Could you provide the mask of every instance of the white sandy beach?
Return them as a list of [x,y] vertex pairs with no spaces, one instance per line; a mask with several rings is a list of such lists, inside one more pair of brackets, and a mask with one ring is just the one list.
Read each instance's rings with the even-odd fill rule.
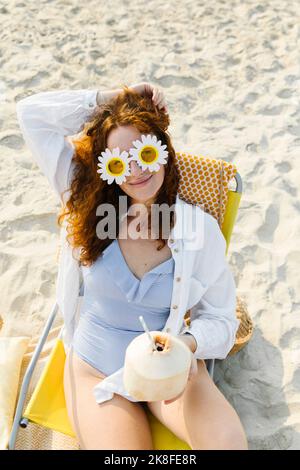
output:
[[239,293],[246,301],[255,325],[254,337],[241,352],[216,365],[215,377],[218,386],[238,412],[246,431],[250,449],[300,449],[300,211],[299,192],[300,170],[300,68],[299,64],[300,12],[298,0],[227,0],[168,2],[154,0],[148,4],[143,1],[90,1],[83,4],[69,0],[43,2],[4,0],[0,9],[0,149],[0,314],[5,322],[0,335],[35,335],[40,332],[54,302],[57,265],[58,228],[56,218],[59,204],[46,179],[37,167],[24,143],[16,118],[15,105],[19,99],[36,92],[72,88],[110,89],[143,81],[158,85],[165,91],[171,119],[170,131],[175,149],[232,161],[242,176],[244,192],[228,255]]

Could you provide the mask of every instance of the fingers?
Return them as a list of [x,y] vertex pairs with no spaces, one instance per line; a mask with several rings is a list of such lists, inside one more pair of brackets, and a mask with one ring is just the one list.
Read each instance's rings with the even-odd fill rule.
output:
[[191,380],[197,375],[198,371],[197,361],[195,357],[193,356],[192,358],[190,370],[188,380]]
[[[189,373],[188,377],[188,381],[192,380],[197,374],[198,372],[197,360],[196,360],[195,356],[192,356],[192,358]],[[172,399],[168,400],[164,400],[164,404],[169,404],[173,402],[179,398],[183,395],[185,388],[180,394]]]
[[153,93],[152,98],[154,105],[163,110],[166,112],[167,112],[167,106],[165,100],[164,94],[163,93],[159,88],[155,87],[153,89]]
[[154,88],[153,91],[152,99],[155,105],[158,105],[162,99],[163,97],[162,93],[158,88]]
[[156,87],[149,83],[145,82],[140,82],[142,83],[138,83],[131,85],[131,86],[134,90],[142,95],[146,93],[151,93],[152,91],[152,100],[154,105],[165,112],[168,112],[168,109],[163,91],[158,87]]

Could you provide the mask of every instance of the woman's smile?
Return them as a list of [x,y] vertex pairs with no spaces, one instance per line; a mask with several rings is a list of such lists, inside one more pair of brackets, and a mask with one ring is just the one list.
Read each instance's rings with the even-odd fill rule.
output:
[[145,177],[142,179],[138,180],[134,182],[128,183],[131,185],[137,186],[140,187],[144,186],[149,182],[153,175],[148,175],[150,176]]

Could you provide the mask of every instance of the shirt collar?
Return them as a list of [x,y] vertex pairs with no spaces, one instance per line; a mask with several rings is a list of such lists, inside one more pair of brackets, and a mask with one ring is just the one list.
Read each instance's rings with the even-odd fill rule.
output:
[[184,212],[186,212],[186,207],[187,209],[188,204],[179,197],[178,193],[177,193],[174,207],[176,208],[174,209],[175,215],[175,223],[170,232],[168,243],[171,242],[171,244],[175,242],[178,240],[184,239],[186,234],[185,230],[184,217]]
[[[188,203],[181,199],[177,192],[175,204],[175,214],[176,216],[175,223],[170,232],[168,242],[169,247],[173,246],[177,241],[184,240],[188,246],[189,244],[190,249],[198,249],[203,244],[205,211],[203,210],[201,206],[197,206],[193,204]],[[199,207],[199,210],[196,208]]]

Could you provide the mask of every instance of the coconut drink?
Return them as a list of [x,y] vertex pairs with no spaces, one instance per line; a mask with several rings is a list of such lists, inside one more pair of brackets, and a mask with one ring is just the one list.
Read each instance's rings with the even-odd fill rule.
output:
[[133,339],[126,349],[123,378],[125,387],[128,393],[134,398],[139,401],[153,401],[168,400],[173,398],[180,394],[185,388],[188,378],[192,357],[192,353],[186,344],[178,338],[168,333],[164,333],[159,331],[147,331]]

